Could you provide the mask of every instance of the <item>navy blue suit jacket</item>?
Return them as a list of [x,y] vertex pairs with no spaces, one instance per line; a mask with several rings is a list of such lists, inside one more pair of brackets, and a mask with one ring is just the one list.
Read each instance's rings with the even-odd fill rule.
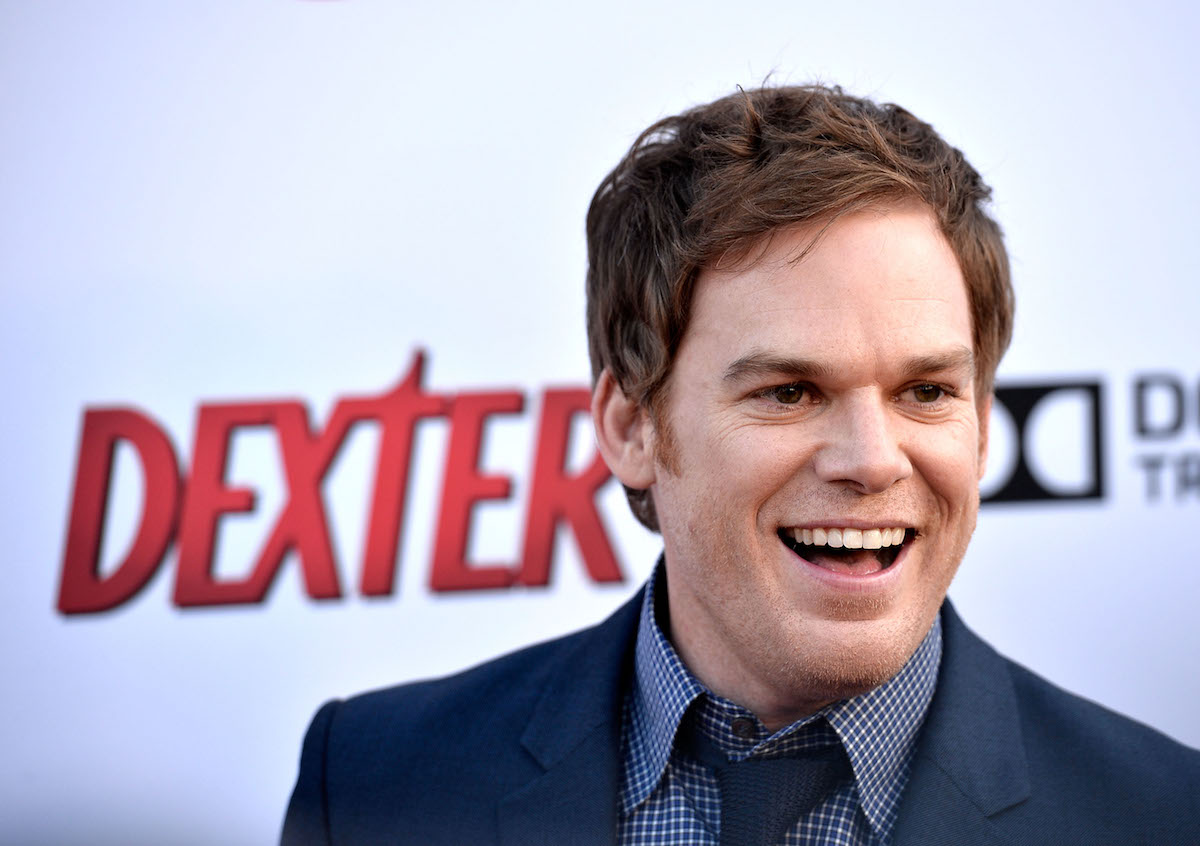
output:
[[[514,845],[615,844],[616,798],[619,785],[621,704],[629,679],[641,594],[599,626],[521,651],[446,679],[410,684],[326,704],[314,718],[304,742],[299,775],[283,827],[284,846],[386,844]],[[963,625],[948,603],[943,608],[944,651],[937,690],[922,733],[893,838],[895,846],[985,844],[1200,844],[1200,754],[1146,727],[1065,692],[997,654]]]

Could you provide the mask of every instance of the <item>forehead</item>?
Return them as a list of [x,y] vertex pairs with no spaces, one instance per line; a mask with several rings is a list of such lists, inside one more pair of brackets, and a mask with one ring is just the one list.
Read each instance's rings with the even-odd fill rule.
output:
[[971,326],[968,294],[958,261],[931,212],[924,205],[915,204],[849,214],[828,225],[810,225],[776,231],[750,251],[750,258],[735,267],[705,270],[698,279],[690,320],[679,353],[715,358],[744,355],[752,349],[770,353],[818,355],[835,367],[886,364],[888,357],[920,355],[953,346],[971,348]]

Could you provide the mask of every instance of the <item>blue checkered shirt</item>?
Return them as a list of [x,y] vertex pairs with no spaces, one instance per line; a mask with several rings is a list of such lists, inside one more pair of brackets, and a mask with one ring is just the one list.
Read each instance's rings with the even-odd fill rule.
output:
[[618,843],[622,846],[654,846],[658,844],[718,845],[720,809],[717,781],[710,771],[674,743],[681,720],[693,703],[700,728],[732,760],[771,753],[779,754],[842,743],[851,763],[854,777],[799,819],[783,838],[783,846],[837,845],[842,846],[881,846],[888,843],[911,767],[916,740],[935,687],[942,648],[940,617],[897,676],[872,691],[831,705],[772,734],[749,711],[708,691],[686,668],[660,626],[655,613],[655,592],[666,587],[659,577],[660,564],[645,593],[636,645],[636,681],[625,698],[622,731],[622,780],[619,795]]

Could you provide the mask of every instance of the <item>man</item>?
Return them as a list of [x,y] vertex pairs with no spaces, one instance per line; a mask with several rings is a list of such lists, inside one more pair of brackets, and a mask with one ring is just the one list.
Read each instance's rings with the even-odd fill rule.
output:
[[324,706],[309,730],[283,836],[284,843],[655,843],[738,844],[1185,843],[1200,839],[1200,753],[1053,687],[993,652],[962,625],[944,598],[975,526],[993,377],[1011,333],[1012,295],[1001,233],[984,208],[990,191],[960,154],[910,113],[817,86],[743,92],[660,122],[646,131],[596,193],[589,214],[588,319],[597,443],[642,522],[662,533],[664,556],[646,589],[599,627],[506,657],[449,679],[404,686]]

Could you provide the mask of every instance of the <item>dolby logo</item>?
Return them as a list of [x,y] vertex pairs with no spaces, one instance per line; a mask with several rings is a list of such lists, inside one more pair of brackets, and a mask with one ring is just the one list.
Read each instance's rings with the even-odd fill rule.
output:
[[1028,502],[1098,500],[1105,496],[1103,388],[1099,381],[1072,381],[998,385],[990,423],[988,469],[981,483],[981,498],[984,503],[1019,503]]

